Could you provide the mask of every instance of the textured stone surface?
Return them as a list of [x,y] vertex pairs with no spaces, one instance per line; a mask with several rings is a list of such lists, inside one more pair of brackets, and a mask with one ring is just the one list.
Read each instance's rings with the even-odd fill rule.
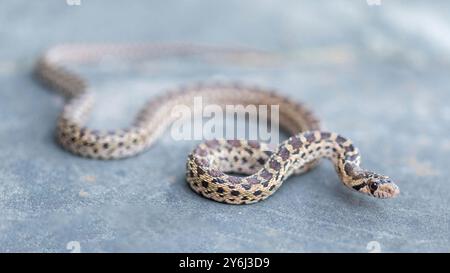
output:
[[[0,3],[0,251],[24,251],[67,252],[68,241],[79,241],[82,252],[147,251],[157,252],[188,251],[272,251],[276,252],[319,251],[365,251],[369,241],[378,241],[382,251],[450,251],[449,183],[450,123],[450,80],[448,73],[450,66],[450,20],[446,13],[450,6],[447,1],[382,1],[381,6],[369,6],[363,1],[287,1],[281,6],[278,1],[199,1],[133,1],[128,4],[109,1],[81,1],[81,6],[69,6],[63,1],[10,1]],[[178,142],[171,140],[168,134],[146,153],[130,159],[104,162],[79,158],[60,149],[53,137],[56,118],[62,106],[62,99],[38,85],[31,77],[32,64],[43,49],[58,42],[186,41],[227,45],[242,45],[273,50],[288,59],[285,65],[273,64],[243,63],[225,67],[185,62],[162,64],[129,65],[128,69],[102,65],[82,70],[93,83],[99,98],[91,122],[92,126],[110,128],[127,124],[145,100],[167,88],[204,79],[234,79],[276,88],[282,93],[306,102],[324,122],[325,127],[351,138],[361,150],[364,166],[391,175],[403,191],[398,199],[381,201],[353,193],[340,184],[331,164],[324,162],[309,174],[291,178],[274,196],[263,202],[248,206],[222,205],[200,197],[190,190],[184,180],[185,158],[196,142]]]

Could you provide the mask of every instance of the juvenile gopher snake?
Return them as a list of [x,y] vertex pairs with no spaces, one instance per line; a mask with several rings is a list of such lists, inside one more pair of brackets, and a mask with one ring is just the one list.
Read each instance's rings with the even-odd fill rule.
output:
[[[87,90],[87,84],[80,76],[68,70],[64,65],[72,63],[85,63],[99,61],[102,56],[109,55],[131,58],[154,57],[162,57],[170,55],[203,54],[244,55],[250,53],[245,50],[231,50],[189,46],[130,45],[126,46],[98,45],[66,45],[52,48],[42,55],[37,63],[35,71],[39,79],[67,97],[67,102],[59,119],[57,127],[57,140],[66,149],[75,154],[86,157],[101,159],[111,159],[122,158],[134,155],[149,147],[174,120],[169,114],[172,107],[180,104],[191,105],[193,96],[202,96],[207,103],[251,105],[279,105],[280,113],[280,126],[294,135],[274,148],[265,143],[242,140],[210,140],[201,144],[189,155],[187,165],[187,181],[193,190],[208,198],[221,202],[236,204],[247,204],[263,200],[275,192],[290,175],[305,172],[314,167],[320,158],[327,158],[332,161],[339,176],[344,185],[359,192],[380,198],[387,198],[397,196],[400,190],[388,177],[359,168],[360,158],[358,151],[349,140],[335,133],[320,131],[319,123],[312,113],[302,105],[269,91],[259,88],[228,84],[200,85],[169,92],[149,102],[137,116],[133,125],[127,129],[107,132],[101,132],[87,128],[84,124],[93,103],[93,97]],[[245,177],[231,175],[226,173],[238,173],[246,175]]]

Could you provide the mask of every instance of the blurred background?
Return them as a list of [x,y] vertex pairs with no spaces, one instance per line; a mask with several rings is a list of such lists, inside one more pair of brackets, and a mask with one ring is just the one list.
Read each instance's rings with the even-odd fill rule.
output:
[[[331,1],[138,1],[75,0],[11,1],[0,2],[0,252],[114,252],[119,251],[190,252],[370,252],[450,252],[449,182],[450,123],[450,22],[448,1],[375,0]],[[215,203],[200,197],[189,189],[184,178],[185,161],[196,142],[175,142],[164,136],[146,153],[129,159],[116,161],[97,161],[77,157],[62,150],[54,141],[55,122],[63,104],[62,98],[39,85],[32,77],[33,63],[46,48],[62,43],[95,43],[100,42],[186,42],[230,47],[239,46],[270,51],[276,57],[268,60],[242,60],[231,64],[203,63],[177,60],[139,63],[103,63],[79,69],[89,80],[99,97],[89,125],[102,128],[112,128],[127,125],[146,100],[180,84],[202,81],[237,81],[275,88],[280,93],[307,104],[323,122],[325,129],[336,131],[352,139],[361,151],[364,166],[390,175],[402,189],[401,195],[395,200],[376,200],[350,192],[341,185],[331,165],[325,162],[308,174],[291,178],[275,195],[263,202],[248,206],[232,206]]]

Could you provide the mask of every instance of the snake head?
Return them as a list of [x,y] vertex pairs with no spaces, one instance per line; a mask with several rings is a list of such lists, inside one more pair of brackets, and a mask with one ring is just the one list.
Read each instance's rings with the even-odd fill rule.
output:
[[382,199],[396,197],[400,193],[400,189],[395,184],[388,176],[380,175],[373,172],[367,171],[363,171],[359,176],[360,179],[358,184],[353,185],[353,189],[365,194]]
[[399,188],[390,178],[386,176],[376,175],[371,175],[359,186],[352,187],[360,192],[361,192],[377,198],[381,198],[383,199],[396,197],[400,192]]

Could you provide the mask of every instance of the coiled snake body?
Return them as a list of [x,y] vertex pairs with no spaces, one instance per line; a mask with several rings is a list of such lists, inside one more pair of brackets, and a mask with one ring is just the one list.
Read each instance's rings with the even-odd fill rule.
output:
[[[246,55],[246,50],[218,50],[207,47],[142,45],[114,46],[101,45],[68,45],[51,48],[38,60],[36,67],[36,73],[39,79],[54,89],[65,95],[68,99],[57,125],[57,140],[64,148],[75,154],[86,157],[101,159],[111,159],[122,158],[134,155],[148,148],[174,120],[172,116],[168,114],[173,107],[180,104],[192,106],[193,97],[201,96],[206,103],[252,105],[279,105],[280,113],[280,126],[293,135],[275,148],[263,142],[242,140],[209,140],[201,144],[188,156],[187,169],[187,181],[193,190],[206,197],[216,201],[234,204],[249,204],[265,199],[276,191],[289,176],[305,172],[314,167],[320,158],[327,158],[332,161],[339,177],[345,186],[362,193],[381,198],[395,197],[399,192],[398,187],[387,177],[361,168],[359,151],[352,145],[351,141],[335,133],[320,130],[319,123],[312,113],[302,105],[274,93],[259,88],[228,84],[199,85],[170,92],[149,102],[138,115],[133,125],[127,129],[104,132],[93,130],[85,126],[85,120],[94,102],[92,94],[87,91],[87,84],[81,77],[65,68],[66,63],[86,63],[100,60],[103,55],[112,55],[130,58],[155,57],[163,57],[167,55],[204,54]],[[229,173],[237,173],[246,176],[236,176]]]

